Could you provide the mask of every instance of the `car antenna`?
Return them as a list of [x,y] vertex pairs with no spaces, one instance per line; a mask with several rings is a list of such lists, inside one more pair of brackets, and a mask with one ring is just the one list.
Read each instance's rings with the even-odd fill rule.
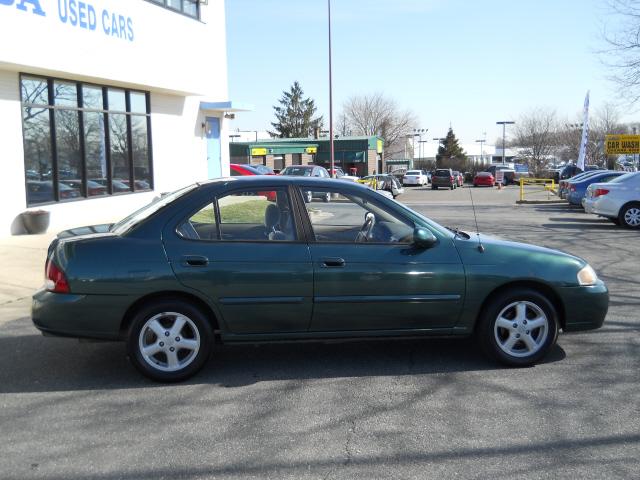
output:
[[471,188],[468,188],[469,193],[473,210],[474,219],[476,228],[476,232],[478,241],[478,246],[477,248],[480,253],[482,253],[486,250],[482,244],[480,236],[479,231],[476,213],[475,206],[473,198],[471,191]]

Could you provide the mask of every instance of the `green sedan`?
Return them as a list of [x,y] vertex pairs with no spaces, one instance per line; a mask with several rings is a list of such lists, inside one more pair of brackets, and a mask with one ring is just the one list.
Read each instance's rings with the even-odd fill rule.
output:
[[[196,373],[209,358],[215,343],[421,336],[475,336],[485,352],[495,360],[511,366],[528,366],[540,361],[554,344],[560,329],[566,332],[601,328],[608,309],[608,290],[593,270],[583,259],[553,250],[444,228],[397,202],[361,185],[328,179],[260,176],[217,179],[193,185],[161,198],[113,225],[80,228],[61,233],[48,249],[45,286],[33,296],[32,317],[35,326],[47,335],[126,341],[129,359],[145,375],[157,381],[181,381]],[[331,201],[304,201],[309,192],[325,192]]]

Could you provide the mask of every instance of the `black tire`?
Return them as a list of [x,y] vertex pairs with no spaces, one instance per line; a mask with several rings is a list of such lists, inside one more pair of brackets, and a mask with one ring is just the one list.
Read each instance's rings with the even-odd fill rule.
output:
[[328,191],[322,198],[323,202],[328,203],[330,202],[331,197],[330,197],[331,195]]
[[305,203],[311,203],[313,199],[313,196],[311,191],[308,191],[304,192],[304,197]]
[[640,228],[640,203],[630,203],[622,207],[619,214],[619,224],[627,228],[632,229],[636,229]]
[[452,184],[450,187],[450,190],[454,190],[455,188],[454,184],[453,186]]
[[439,188],[436,186],[432,185],[431,189],[433,190],[437,190]]
[[[480,346],[487,356],[505,365],[516,367],[524,367],[533,365],[545,356],[556,341],[558,333],[558,318],[556,310],[551,301],[536,290],[523,288],[516,288],[493,297],[481,313],[475,333]],[[518,318],[518,307],[524,303],[524,317]],[[529,330],[527,325],[534,321],[543,325]],[[528,353],[529,345],[534,344],[533,352]],[[509,323],[506,328],[501,327],[500,323]],[[511,340],[513,344],[509,347]]]
[[[151,379],[160,382],[178,382],[186,380],[198,372],[208,360],[211,354],[214,339],[212,327],[206,315],[198,308],[192,304],[180,299],[173,299],[169,298],[150,302],[139,309],[134,316],[130,327],[127,339],[127,351],[130,361],[142,374]],[[162,345],[166,351],[174,347],[175,358],[178,363],[184,363],[183,367],[177,366],[171,367],[169,363],[169,355],[161,351],[146,359],[141,349],[144,342],[155,339],[154,346]],[[187,319],[187,323],[173,335],[166,335],[171,329],[171,318],[175,318],[177,324],[177,317],[167,313],[175,313]],[[152,332],[153,328],[147,323],[153,321],[155,316],[162,328],[167,328],[165,332],[166,339]],[[192,348],[180,348],[187,343],[193,344],[197,343],[197,351]],[[145,332],[141,335],[143,328]]]

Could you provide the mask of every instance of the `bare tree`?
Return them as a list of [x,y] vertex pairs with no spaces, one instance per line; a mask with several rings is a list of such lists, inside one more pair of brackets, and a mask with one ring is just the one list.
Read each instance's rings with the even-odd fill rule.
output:
[[511,144],[519,148],[529,167],[529,171],[533,171],[537,175],[541,174],[545,168],[547,161],[551,158],[555,151],[557,138],[557,120],[555,110],[540,108],[536,108],[521,116],[516,125],[515,132],[515,136]]
[[417,122],[417,116],[410,110],[401,110],[395,100],[385,96],[381,93],[376,93],[369,95],[358,95],[350,97],[343,105],[344,126],[355,135],[378,136],[383,137],[385,144],[385,156],[390,157],[404,154],[406,143],[406,136],[412,132]]
[[610,23],[616,25],[613,29],[604,33],[604,40],[608,46],[604,51],[600,52],[603,56],[607,65],[613,68],[614,73],[610,78],[625,91],[625,95],[630,103],[636,103],[640,98],[640,0],[607,0],[614,20]]
[[604,143],[606,134],[621,134],[626,133],[627,129],[625,125],[620,121],[620,114],[617,108],[611,103],[606,103],[597,110],[595,117],[591,123],[591,128],[589,134],[589,141],[587,149],[587,157],[588,163],[603,166],[612,169],[615,167],[616,156],[605,155]]

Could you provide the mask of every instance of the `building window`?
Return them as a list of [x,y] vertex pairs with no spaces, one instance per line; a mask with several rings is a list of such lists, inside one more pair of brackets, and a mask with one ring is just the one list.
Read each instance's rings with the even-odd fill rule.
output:
[[198,19],[200,18],[200,4],[199,0],[147,0],[153,3],[164,7],[170,10],[182,13],[190,17]]
[[149,93],[87,84],[79,82],[26,75],[21,75],[21,89],[27,206],[92,197],[153,190],[150,132]]

